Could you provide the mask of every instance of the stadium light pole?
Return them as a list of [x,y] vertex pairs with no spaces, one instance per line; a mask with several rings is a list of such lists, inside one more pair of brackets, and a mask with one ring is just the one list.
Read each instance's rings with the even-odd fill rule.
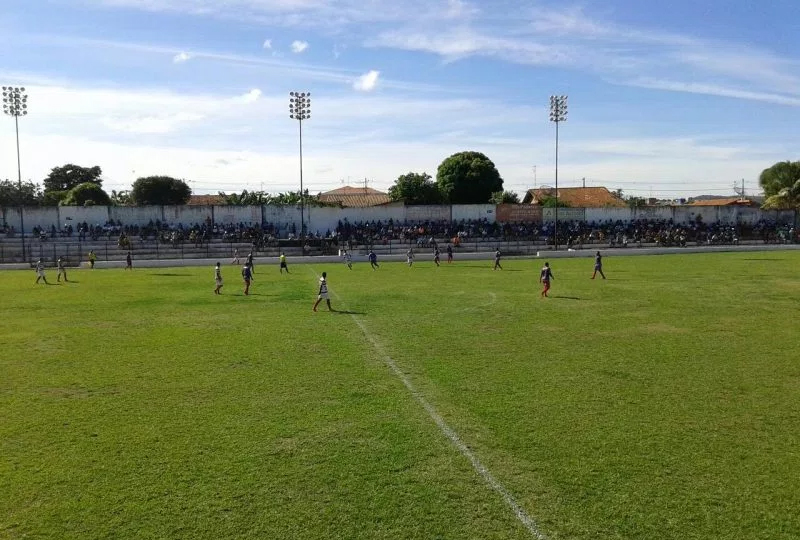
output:
[[20,196],[20,223],[22,242],[22,249],[23,261],[26,260],[25,238],[24,225],[21,174],[21,167],[19,137],[19,128],[18,121],[19,117],[27,115],[27,101],[28,97],[23,87],[2,86],[3,106],[3,112],[8,115],[14,117],[15,123],[17,156],[18,160],[18,188]]
[[310,92],[293,92],[289,93],[289,115],[291,119],[298,121],[299,127],[299,145],[300,167],[300,193],[301,215],[301,237],[305,237],[304,212],[303,168],[302,122],[311,118],[311,96]]
[[563,95],[559,96],[555,95],[550,95],[550,121],[555,123],[556,127],[555,146],[555,217],[554,240],[554,249],[558,251],[558,160],[559,138],[559,123],[567,121],[567,96]]

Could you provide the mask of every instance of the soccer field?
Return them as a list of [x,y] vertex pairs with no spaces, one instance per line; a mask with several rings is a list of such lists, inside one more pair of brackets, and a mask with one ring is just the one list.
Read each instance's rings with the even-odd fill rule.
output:
[[[412,267],[390,262],[373,272],[367,263],[291,265],[289,275],[279,275],[277,265],[257,265],[250,297],[243,296],[238,267],[224,266],[222,296],[213,295],[213,267],[70,271],[68,285],[34,285],[34,271],[2,272],[3,317],[0,321],[0,538],[507,539],[795,539],[800,537],[800,252],[753,253],[608,257],[604,263],[607,280],[590,280],[593,259],[554,259],[551,298],[540,299],[538,277],[543,260],[503,260],[503,270],[491,271],[492,261],[463,261],[437,268],[422,258]],[[311,313],[320,272],[327,271],[334,312]]]

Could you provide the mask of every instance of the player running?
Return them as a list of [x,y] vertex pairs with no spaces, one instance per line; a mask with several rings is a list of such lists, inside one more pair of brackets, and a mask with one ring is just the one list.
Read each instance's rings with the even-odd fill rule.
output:
[[413,264],[414,258],[413,249],[409,248],[406,255],[407,257],[407,263],[410,268]]
[[437,267],[441,266],[440,265],[440,251],[438,247],[434,248],[434,262]]
[[500,265],[501,253],[499,249],[497,249],[495,253],[494,265],[493,270],[497,270],[498,268],[502,270],[502,266]]
[[317,312],[317,308],[320,303],[323,299],[326,301],[329,311],[333,311],[331,305],[328,292],[326,276],[327,276],[326,272],[322,272],[322,276],[319,280],[319,288],[318,297],[312,309],[315,312]]
[[235,248],[233,254],[233,258],[231,263],[232,265],[236,265],[240,264],[240,258],[238,248]]
[[246,262],[242,269],[242,275],[245,286],[244,293],[245,295],[249,295],[249,290],[251,282],[253,279],[253,274],[252,269],[250,263]]
[[374,270],[379,267],[378,263],[377,262],[377,257],[374,251],[370,250],[368,256],[371,267]]
[[350,270],[352,270],[352,257],[350,253],[346,250],[344,250],[343,257],[345,263]]
[[603,280],[607,279],[603,272],[602,267],[602,256],[600,252],[601,251],[597,251],[595,257],[594,271],[591,279],[595,279],[597,273],[599,272]]
[[218,295],[221,294],[220,290],[223,286],[223,279],[221,273],[221,269],[220,262],[217,262],[215,268],[214,274],[215,278],[215,288],[214,293]]
[[36,284],[43,280],[45,284],[49,284],[46,279],[44,271],[44,264],[41,258],[36,262],[35,270],[37,274]]
[[547,293],[550,288],[550,283],[554,276],[549,266],[549,262],[546,262],[543,268],[542,268],[539,281],[544,285],[543,291],[541,293],[541,297],[549,297]]
[[286,270],[286,273],[289,274],[288,266],[287,266],[285,253],[281,252],[279,257],[280,265],[280,273],[283,274],[283,271]]
[[64,282],[68,282],[66,270],[64,264],[63,258],[59,257],[57,261],[57,270],[58,268],[57,282],[60,282],[63,274]]
[[446,249],[447,255],[447,260],[448,264],[452,263],[453,261],[453,251],[452,246],[448,244]]

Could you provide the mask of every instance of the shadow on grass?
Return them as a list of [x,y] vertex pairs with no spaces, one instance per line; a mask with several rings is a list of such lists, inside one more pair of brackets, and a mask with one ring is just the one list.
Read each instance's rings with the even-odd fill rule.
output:
[[582,300],[581,298],[577,297],[568,296],[556,295],[550,295],[551,298],[563,299],[576,300]]
[[782,258],[746,258],[742,260],[753,261],[783,261],[787,259]]
[[346,310],[338,310],[334,309],[330,312],[342,315],[366,315],[366,312],[362,312]]
[[153,273],[152,275],[156,276],[167,277],[188,277],[192,276],[192,274],[180,273]]

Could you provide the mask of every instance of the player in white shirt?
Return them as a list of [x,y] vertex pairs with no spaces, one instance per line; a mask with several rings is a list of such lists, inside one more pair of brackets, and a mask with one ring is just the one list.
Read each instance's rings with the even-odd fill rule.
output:
[[330,312],[332,309],[329,297],[326,278],[327,276],[326,272],[322,272],[322,276],[319,280],[319,290],[318,297],[312,309],[315,313],[319,304],[323,299],[325,300]]
[[407,263],[410,268],[413,264],[414,256],[413,251],[412,249],[408,249],[407,254]]
[[62,274],[65,282],[68,282],[67,275],[63,260],[60,256],[57,261],[57,267],[58,271],[57,280],[59,283],[61,280]]
[[352,257],[350,253],[346,250],[344,250],[343,257],[344,262],[351,271],[352,269]]
[[215,288],[214,293],[220,295],[220,290],[223,286],[223,279],[221,273],[221,269],[220,264],[221,263],[217,262],[215,268],[214,274],[215,278],[215,283],[216,287]]
[[44,269],[44,265],[43,260],[39,259],[36,264],[35,268],[37,275],[36,283],[37,285],[42,279],[46,285],[48,283],[45,276]]

